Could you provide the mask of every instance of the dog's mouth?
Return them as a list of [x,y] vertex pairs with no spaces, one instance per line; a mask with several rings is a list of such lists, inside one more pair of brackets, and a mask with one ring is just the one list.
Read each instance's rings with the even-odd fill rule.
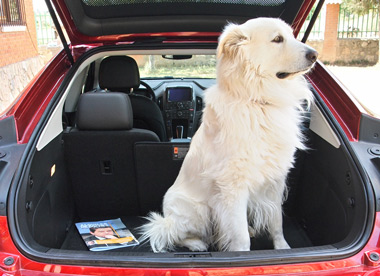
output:
[[283,72],[279,72],[276,74],[277,78],[282,79],[284,79],[290,76],[291,75],[295,74],[296,73]]
[[307,69],[294,72],[280,72],[276,73],[276,77],[280,79],[285,79],[295,75],[298,75],[307,73],[312,67],[312,66],[308,68]]
[[318,53],[314,50],[312,49],[307,50],[305,57],[307,59],[300,64],[302,64],[306,67],[304,68],[301,67],[300,70],[293,72],[281,72],[281,71],[276,73],[277,78],[281,79],[285,79],[295,75],[305,74],[306,73],[311,69],[312,69],[316,62],[318,57]]

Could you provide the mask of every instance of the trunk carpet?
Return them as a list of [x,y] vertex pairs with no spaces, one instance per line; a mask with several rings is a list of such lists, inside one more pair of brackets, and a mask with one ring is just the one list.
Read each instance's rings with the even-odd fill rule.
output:
[[[295,218],[284,217],[284,221],[283,224],[285,237],[291,248],[309,247],[313,245],[307,236],[304,230],[297,222]],[[72,225],[61,248],[62,249],[71,250],[88,251],[87,247],[76,229],[75,225]],[[251,240],[251,250],[256,250],[273,249],[273,244],[267,233],[264,233],[252,239]],[[140,217],[121,217],[121,219],[126,226],[134,235],[138,240],[140,235],[136,230],[137,227],[142,225],[145,220]],[[112,250],[112,252],[151,252],[149,242],[132,247],[126,247]],[[188,249],[184,248],[177,248],[175,252],[188,252]],[[81,221],[96,221],[93,219],[84,219]],[[102,220],[109,219],[111,218],[101,218],[95,220]],[[210,248],[210,251],[215,251]]]

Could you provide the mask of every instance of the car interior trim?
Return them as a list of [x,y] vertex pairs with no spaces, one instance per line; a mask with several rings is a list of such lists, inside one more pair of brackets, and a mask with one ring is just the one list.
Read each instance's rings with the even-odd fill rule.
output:
[[310,129],[321,137],[330,144],[336,148],[339,148],[341,144],[339,140],[334,132],[319,109],[316,105],[311,105],[311,110]]

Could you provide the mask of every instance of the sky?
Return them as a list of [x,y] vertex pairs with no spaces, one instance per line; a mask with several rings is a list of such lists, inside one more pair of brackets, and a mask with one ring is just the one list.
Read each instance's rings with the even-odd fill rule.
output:
[[47,9],[46,4],[44,0],[33,0],[33,3],[34,11],[38,11],[42,12],[43,11],[47,11]]

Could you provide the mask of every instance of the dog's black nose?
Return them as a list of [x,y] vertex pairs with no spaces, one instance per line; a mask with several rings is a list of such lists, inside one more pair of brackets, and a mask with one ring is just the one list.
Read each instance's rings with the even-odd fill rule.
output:
[[318,52],[316,51],[310,51],[308,52],[307,52],[306,56],[307,60],[308,60],[314,63],[315,62],[316,62],[318,56]]

